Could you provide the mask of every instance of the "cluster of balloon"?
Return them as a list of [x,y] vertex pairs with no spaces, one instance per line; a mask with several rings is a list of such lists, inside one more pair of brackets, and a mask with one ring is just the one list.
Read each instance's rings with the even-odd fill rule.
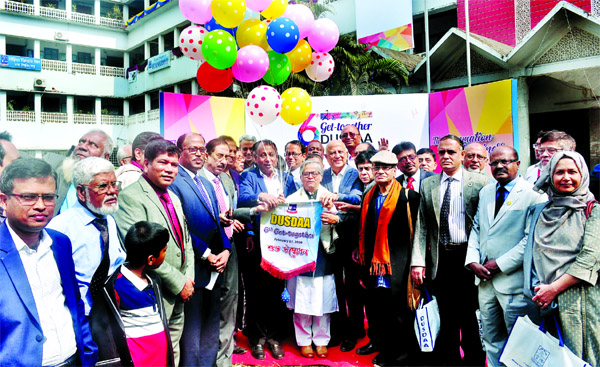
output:
[[[179,36],[179,46],[185,56],[202,62],[196,74],[200,87],[211,93],[221,92],[231,86],[234,79],[247,83],[263,80],[267,84],[254,88],[246,98],[246,110],[253,121],[262,126],[272,122],[281,116],[283,120],[292,125],[301,124],[310,115],[312,104],[309,93],[300,88],[289,88],[280,95],[272,86],[283,84],[292,73],[305,72],[310,79],[316,82],[327,80],[333,73],[335,63],[329,51],[337,44],[339,37],[338,27],[332,20],[325,18],[315,20],[312,11],[304,4],[288,4],[288,0],[179,0],[181,13],[194,24],[184,29]],[[244,19],[247,9],[260,13],[266,19]]]

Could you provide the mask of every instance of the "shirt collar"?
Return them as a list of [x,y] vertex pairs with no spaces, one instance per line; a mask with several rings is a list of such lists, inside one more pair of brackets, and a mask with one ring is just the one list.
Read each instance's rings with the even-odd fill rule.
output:
[[135,286],[138,291],[141,291],[153,285],[151,279],[147,276],[145,276],[148,281],[148,283],[146,283],[131,271],[125,266],[121,266],[121,272],[126,279],[127,279]]
[[147,174],[142,174],[142,176],[146,181],[154,190],[158,195],[163,194],[167,192],[167,190],[165,189],[160,188],[153,184],[151,180],[145,175]]
[[202,168],[202,169],[208,180],[212,182],[210,183],[214,182],[214,179],[218,177],[216,176],[205,167]]
[[134,166],[138,168],[143,171],[143,166],[138,163],[134,161],[129,162]]
[[342,169],[339,174],[336,175],[332,168],[332,176],[337,177],[343,177],[347,171],[349,166],[346,163]]
[[420,177],[420,171],[422,170],[418,169],[415,173],[415,174],[409,177],[406,177],[406,181],[408,182],[408,178],[413,177],[411,178],[415,179],[413,180],[418,182]]
[[[520,178],[522,176],[518,175],[515,179],[511,181],[503,187],[507,190],[506,191],[510,192],[515,186],[517,182]],[[500,186],[500,183],[497,183],[496,188],[497,190]]]
[[[460,182],[462,181],[463,171],[462,167],[458,167],[460,168],[451,176],[455,182],[456,181]],[[442,173],[442,182],[445,182],[449,176],[443,170]]]
[[193,173],[193,172],[182,165],[178,166],[180,167],[193,179],[195,178],[196,174]]
[[261,168],[258,168],[258,170],[260,174],[263,178],[263,179],[270,180],[274,180],[278,179],[278,170],[274,170],[274,173],[272,178],[270,178],[259,169]]
[[30,253],[34,253],[37,251],[42,252],[49,248],[52,244],[52,240],[44,228],[43,231],[42,229],[39,244],[37,250],[31,249],[14,231],[11,226],[7,220],[7,227],[12,238],[16,248],[18,252],[24,251]]
[[86,207],[81,204],[82,203],[78,201],[73,205],[72,210],[77,210],[81,215],[82,221],[83,219],[84,224],[89,224],[98,218],[106,218],[106,216],[100,216],[96,215],[93,213]]

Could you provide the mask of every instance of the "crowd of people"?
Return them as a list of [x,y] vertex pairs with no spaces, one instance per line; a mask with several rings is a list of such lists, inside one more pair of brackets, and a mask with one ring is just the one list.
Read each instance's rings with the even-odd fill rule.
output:
[[[341,138],[328,143],[289,141],[281,152],[274,142],[245,135],[237,141],[226,135],[207,141],[201,134],[189,132],[172,142],[153,132],[141,132],[130,145],[117,149],[118,169],[109,160],[115,145],[103,130],[91,130],[64,156],[48,152],[42,159],[21,157],[9,134],[0,132],[0,279],[5,280],[0,296],[0,366],[91,366],[96,365],[175,366],[232,366],[232,355],[249,352],[235,342],[238,329],[248,338],[251,354],[256,360],[285,358],[282,341],[293,335],[303,358],[327,358],[331,347],[361,355],[376,354],[371,362],[380,366],[419,365],[482,366],[503,366],[498,360],[515,319],[526,315],[537,323],[550,316],[557,317],[568,349],[593,366],[600,366],[600,292],[597,284],[600,267],[600,213],[589,185],[594,180],[571,135],[555,130],[540,133],[534,146],[537,162],[525,170],[515,149],[504,145],[491,150],[479,143],[464,144],[457,135],[441,137],[437,152],[402,141],[392,147],[382,138],[377,148],[363,141],[359,130],[351,124],[342,129]],[[261,268],[260,216],[281,203],[317,201],[323,205],[316,269],[283,281]],[[413,327],[414,307],[409,301],[413,286],[436,296],[442,325],[432,353],[421,352]],[[367,335],[369,340],[364,346],[356,343]]]

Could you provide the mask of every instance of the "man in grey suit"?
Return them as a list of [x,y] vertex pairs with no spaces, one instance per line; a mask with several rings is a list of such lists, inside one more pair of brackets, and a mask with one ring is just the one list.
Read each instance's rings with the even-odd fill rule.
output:
[[402,186],[417,192],[419,192],[420,184],[424,179],[435,174],[432,172],[421,170],[416,148],[412,142],[401,142],[392,148],[392,152],[397,156],[398,162],[397,166],[399,174],[396,179]]
[[[440,139],[438,151],[443,172],[422,181],[420,189],[421,199],[416,228],[411,262],[413,278],[417,284],[422,284],[427,275],[429,289],[436,295],[440,312],[441,328],[435,347],[433,364],[460,365],[483,365],[484,356],[478,333],[478,325],[475,315],[477,307],[477,295],[471,272],[463,267],[467,248],[467,236],[470,232],[478,204],[479,190],[489,182],[486,176],[472,173],[460,168],[464,157],[463,142],[455,135],[448,135]],[[464,350],[464,359],[461,360],[460,347]]]
[[478,208],[469,239],[465,265],[476,274],[475,283],[478,287],[478,296],[484,333],[483,338],[487,354],[489,366],[502,366],[498,359],[509,332],[517,317],[528,313],[527,303],[523,294],[523,256],[526,239],[525,232],[527,212],[530,206],[547,200],[546,194],[541,194],[533,190],[533,186],[518,174],[520,163],[517,152],[512,147],[502,146],[495,149],[491,156],[492,173],[497,182],[487,185],[480,191]]

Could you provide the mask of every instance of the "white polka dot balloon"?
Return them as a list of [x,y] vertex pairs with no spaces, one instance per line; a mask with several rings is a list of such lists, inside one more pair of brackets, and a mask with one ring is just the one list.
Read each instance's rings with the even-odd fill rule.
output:
[[331,54],[327,53],[314,52],[310,63],[305,70],[308,77],[312,80],[316,82],[321,82],[328,79],[332,74],[334,70],[335,64],[333,58]]
[[193,60],[199,60],[203,62],[205,60],[202,54],[201,48],[204,38],[209,32],[203,27],[199,25],[192,25],[185,28],[181,33],[179,37],[179,47],[183,54]]
[[339,39],[339,30],[335,22],[327,18],[321,18],[314,21],[312,32],[309,34],[308,39],[310,45],[316,52],[328,52],[335,47]]
[[277,119],[281,112],[282,101],[280,95],[273,87],[262,85],[255,88],[248,94],[246,101],[245,109],[248,116],[257,124],[263,126],[271,123]]

